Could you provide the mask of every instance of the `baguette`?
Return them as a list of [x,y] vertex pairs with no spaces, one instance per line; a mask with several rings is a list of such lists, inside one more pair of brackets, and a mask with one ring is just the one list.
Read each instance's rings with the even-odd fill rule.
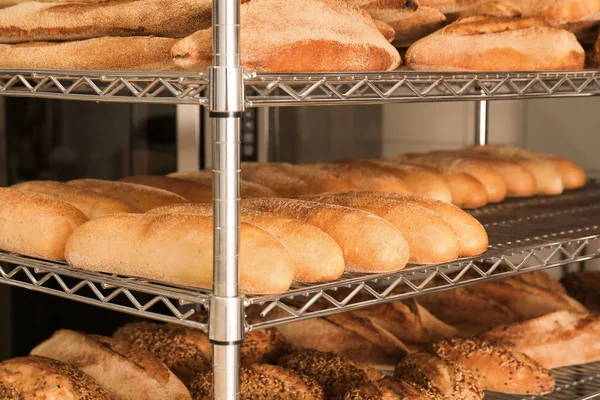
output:
[[[281,72],[376,71],[394,70],[402,62],[399,53],[383,36],[367,13],[339,0],[332,0],[325,2],[310,0],[287,2],[283,8],[280,0],[254,0],[241,6],[240,17],[242,32],[240,39],[240,51],[241,65],[249,71],[262,72]],[[172,52],[176,64],[183,69],[205,71],[212,63],[212,30],[206,28],[182,40],[173,47]]]
[[61,330],[54,333],[52,337],[38,345],[31,351],[31,355],[43,356],[74,365],[93,378],[116,398],[127,400],[148,399],[162,400],[167,399],[191,399],[189,392],[180,380],[158,359],[150,353],[134,347],[127,343],[115,340],[111,338],[93,335],[86,335],[68,330]]
[[[240,211],[240,221],[263,229],[280,240],[287,249],[295,263],[295,269],[294,280],[302,282],[314,282],[335,280],[343,274],[345,267],[342,251],[333,238],[321,230],[314,226],[295,219],[286,218],[276,215],[243,208]],[[210,217],[213,213],[211,205],[205,204],[178,204],[155,209],[148,212],[154,214],[190,214]]]
[[[99,2],[77,3],[26,2],[0,10],[0,42],[7,43],[38,41],[69,41],[111,36],[152,36],[180,38],[211,26],[211,2],[207,0],[182,0],[174,4],[167,0],[114,0],[110,2]],[[170,11],[168,15],[163,12],[166,8]]]
[[304,179],[283,170],[280,165],[276,164],[272,165],[267,163],[254,164],[242,163],[241,178],[250,182],[259,184],[272,190],[280,196],[285,197],[291,197],[309,193],[319,193],[323,191],[318,185],[312,185]]
[[408,261],[409,255],[409,246],[400,231],[387,221],[375,215],[362,211],[350,208],[321,203],[290,199],[263,198],[242,200],[240,205],[244,208],[271,213],[285,217],[299,220],[315,226],[331,236],[341,248],[343,253],[347,271],[356,272],[384,272],[402,269]]
[[591,311],[596,312],[600,311],[600,271],[586,271],[580,272],[570,273],[564,276],[561,280],[562,285],[564,286],[568,295],[580,302]]
[[7,69],[32,69],[116,71],[178,71],[177,67],[173,62],[170,53],[171,48],[177,43],[177,39],[154,37],[130,36],[132,37],[105,37],[69,42],[33,42],[17,44],[0,44],[0,67]]
[[357,186],[327,171],[308,167],[304,165],[294,165],[286,163],[269,163],[268,165],[273,167],[291,176],[297,177],[308,183],[310,187],[318,187],[318,192],[356,191],[360,189]]
[[584,364],[600,360],[600,318],[595,314],[574,313],[569,311],[558,311],[537,318],[505,326],[501,326],[483,334],[484,338],[500,343],[514,350],[525,354],[545,367],[549,369],[572,365]]
[[[242,180],[240,182],[240,194],[242,198],[267,197],[277,197],[277,194],[271,190],[261,185]],[[167,176],[188,181],[192,181],[212,187],[212,171],[208,170],[202,171],[179,172],[168,174]]]
[[71,186],[61,182],[53,181],[30,181],[17,184],[10,186],[15,189],[38,193],[50,196],[67,203],[84,213],[89,220],[112,214],[125,213],[136,213],[137,209],[122,201],[93,191]]
[[137,184],[122,182],[117,182],[95,179],[76,179],[66,183],[72,186],[89,190],[116,198],[127,203],[141,212],[145,212],[157,207],[181,203],[186,203],[189,201],[174,193],[164,190]]
[[418,41],[409,48],[406,54],[406,64],[413,69],[423,71],[466,71],[470,70],[493,71],[530,71],[575,70],[583,69],[585,55],[583,49],[572,33],[552,27],[541,21],[533,18],[509,19],[473,16],[462,18],[442,29]]
[[[137,276],[171,283],[208,289],[212,288],[213,262],[212,256],[213,240],[212,218],[189,215],[120,214],[105,217],[91,221],[83,225],[73,233],[67,242],[65,256],[70,265],[76,268],[117,274]],[[241,291],[248,294],[265,293],[281,293],[288,289],[292,281],[294,272],[294,263],[285,247],[276,238],[259,228],[242,222],[240,226],[239,286]]]
[[486,232],[482,225],[477,220],[467,213],[454,205],[439,201],[416,196],[382,192],[341,192],[334,195],[341,196],[372,198],[384,198],[416,205],[430,210],[442,216],[452,227],[457,234],[460,246],[460,251],[459,256],[464,257],[472,257],[481,254],[487,249],[488,243],[488,237]]
[[459,17],[474,16],[500,17],[503,18],[518,18],[522,16],[521,10],[516,6],[512,0],[508,1],[504,0],[497,0],[495,1],[488,1],[484,3],[478,4],[464,10],[459,13]]
[[199,183],[176,178],[154,175],[145,175],[143,176],[132,176],[123,178],[119,181],[123,182],[132,183],[164,190],[174,193],[184,198],[189,201],[197,203],[212,203],[212,187],[210,186]]
[[60,261],[65,259],[65,246],[69,237],[78,226],[88,221],[87,217],[78,209],[67,203],[46,195],[9,188],[0,188],[0,249],[33,257]]
[[552,392],[555,384],[554,379],[547,369],[525,355],[511,350],[501,345],[482,339],[454,339],[433,344],[431,349],[439,357],[459,363],[473,372],[483,389],[498,392],[516,394],[540,395]]
[[490,0],[420,0],[419,2],[421,6],[426,6],[434,8],[447,15],[450,14],[455,14],[460,12],[471,7],[484,3],[488,2]]
[[96,380],[76,367],[72,365],[44,357],[36,356],[30,356],[6,360],[0,363],[0,399],[9,400],[43,399],[102,400],[112,400],[113,396],[100,386]]
[[393,199],[378,197],[338,196],[333,195],[317,195],[313,196],[303,196],[302,199],[347,207],[355,208],[375,214],[385,219],[394,225],[402,234],[407,241],[410,252],[410,261],[417,263],[440,263],[454,260],[459,256],[460,246],[457,234],[450,224],[440,215],[435,212],[423,207],[406,202],[400,202]]

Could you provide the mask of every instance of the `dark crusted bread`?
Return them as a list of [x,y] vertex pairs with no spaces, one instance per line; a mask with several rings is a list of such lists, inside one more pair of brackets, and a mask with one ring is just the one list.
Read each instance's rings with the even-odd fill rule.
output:
[[[265,364],[254,364],[247,367],[242,367],[240,375],[240,400],[324,400],[323,389],[313,379],[283,367]],[[193,400],[204,400],[212,398],[212,384],[213,376],[211,371],[197,375],[190,385],[190,390]]]
[[0,399],[4,400],[31,399],[62,399],[85,400],[113,400],[112,396],[99,385],[93,378],[74,366],[66,363],[39,356],[28,356],[30,357],[14,358],[0,363]]

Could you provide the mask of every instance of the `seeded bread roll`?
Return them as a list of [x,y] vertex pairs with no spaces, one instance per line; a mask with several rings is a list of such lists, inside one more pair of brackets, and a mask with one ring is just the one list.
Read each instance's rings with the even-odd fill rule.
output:
[[0,399],[7,400],[45,399],[100,400],[113,400],[113,396],[99,385],[96,380],[73,365],[44,357],[36,356],[30,356],[6,360],[0,363]]
[[132,176],[120,179],[120,181],[151,187],[168,191],[176,194],[192,202],[199,203],[212,203],[212,187],[207,185],[182,179],[157,175],[145,175],[141,176]]
[[[240,192],[241,198],[270,197],[277,197],[277,194],[271,190],[261,185],[242,180],[240,182]],[[212,187],[212,171],[208,170],[201,171],[181,172],[172,173],[166,176],[170,177],[191,181],[206,185]]]
[[139,211],[123,201],[96,192],[71,186],[61,182],[53,181],[29,181],[10,186],[11,188],[44,194],[56,198],[73,206],[85,214],[87,218],[92,219],[98,218],[107,215],[121,213],[134,213]]
[[382,272],[402,269],[408,261],[409,255],[409,248],[401,232],[387,221],[373,214],[355,209],[309,201],[290,199],[261,198],[241,200],[241,206],[249,209],[271,213],[285,217],[299,220],[315,226],[331,236],[341,248],[344,256],[347,271],[358,272]]
[[473,372],[483,389],[498,392],[516,394],[540,395],[552,392],[555,384],[554,379],[548,370],[524,354],[511,350],[506,347],[487,340],[467,338],[469,339],[454,339],[433,344],[431,350],[441,358],[457,362]]
[[44,356],[74,365],[92,377],[115,398],[127,400],[142,399],[160,399],[187,400],[191,399],[189,392],[180,380],[158,359],[148,352],[134,347],[128,343],[101,336],[81,334],[70,330],[61,330],[54,333],[52,337],[40,344],[31,351],[32,355]]
[[0,249],[33,257],[60,261],[65,259],[65,246],[69,237],[77,227],[86,222],[87,218],[81,211],[69,204],[53,197],[37,193],[9,188],[0,188]]
[[157,207],[180,203],[186,203],[189,201],[174,193],[164,190],[137,184],[95,179],[78,179],[67,182],[72,186],[89,190],[116,198],[127,203],[141,212],[144,212]]
[[444,400],[445,398],[434,391],[430,391],[423,387],[412,382],[406,381],[392,377],[386,377],[376,383],[381,387],[393,391],[395,394],[400,395],[400,400]]

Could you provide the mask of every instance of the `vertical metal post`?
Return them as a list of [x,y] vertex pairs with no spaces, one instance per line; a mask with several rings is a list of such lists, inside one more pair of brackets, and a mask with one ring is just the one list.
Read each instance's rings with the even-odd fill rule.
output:
[[269,151],[270,147],[270,109],[267,107],[257,108],[257,161],[262,162],[268,162],[270,157]]
[[475,133],[474,144],[476,145],[483,146],[488,144],[488,100],[481,100],[475,102]]
[[196,171],[200,169],[200,165],[199,158],[200,154],[201,118],[201,107],[197,105],[185,105],[181,104],[176,106],[177,155],[177,171]]
[[213,227],[214,231],[213,266],[213,292],[210,299],[209,324],[209,338],[213,345],[213,400],[239,400],[240,347],[244,334],[244,325],[243,302],[238,290],[239,220],[240,142],[241,117],[245,108],[243,74],[239,56],[240,0],[213,0],[213,44],[214,56],[213,65],[209,70],[209,115],[212,122],[213,174]]

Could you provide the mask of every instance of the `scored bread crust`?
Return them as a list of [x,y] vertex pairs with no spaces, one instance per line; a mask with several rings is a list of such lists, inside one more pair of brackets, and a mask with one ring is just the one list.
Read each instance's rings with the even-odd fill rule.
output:
[[470,70],[493,71],[533,71],[556,70],[577,70],[583,68],[585,55],[583,49],[572,33],[552,27],[534,18],[512,19],[477,17],[465,17],[425,38],[415,43],[406,53],[406,62],[410,68],[423,71],[466,71]]

